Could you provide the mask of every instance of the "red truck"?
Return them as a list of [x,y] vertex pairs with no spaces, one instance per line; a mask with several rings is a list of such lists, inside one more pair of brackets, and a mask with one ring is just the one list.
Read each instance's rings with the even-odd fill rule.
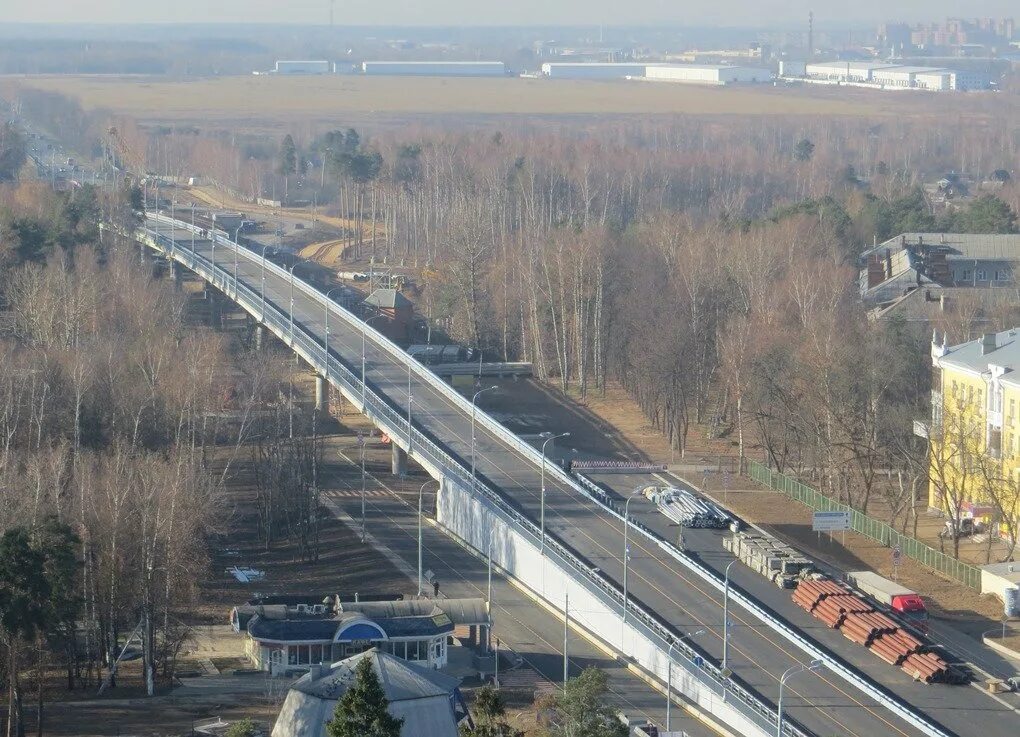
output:
[[928,613],[921,597],[915,592],[897,583],[869,571],[860,571],[847,573],[848,582],[867,595],[896,614],[907,623],[926,635],[928,631]]

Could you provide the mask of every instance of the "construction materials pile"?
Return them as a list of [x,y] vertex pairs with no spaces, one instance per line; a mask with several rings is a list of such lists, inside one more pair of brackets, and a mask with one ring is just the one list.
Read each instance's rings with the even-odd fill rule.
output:
[[730,526],[731,517],[717,505],[699,497],[687,490],[671,487],[663,489],[645,489],[645,495],[658,506],[661,513],[674,522],[684,527],[693,528],[708,528],[721,529]]
[[666,470],[666,465],[633,461],[589,459],[587,460],[575,460],[571,462],[571,471],[575,472],[604,473],[647,473],[662,472]]
[[738,532],[732,536],[724,538],[723,546],[743,563],[753,570],[764,576],[781,588],[793,588],[804,577],[814,571],[813,561],[802,556],[797,550],[773,537],[755,532]]
[[898,666],[913,678],[927,683],[944,682],[955,682],[960,678],[944,660],[934,653],[924,642],[905,631],[891,618],[875,609],[872,605],[847,586],[826,578],[801,580],[792,596],[794,602],[833,629],[837,629],[848,639],[867,648],[887,663]]

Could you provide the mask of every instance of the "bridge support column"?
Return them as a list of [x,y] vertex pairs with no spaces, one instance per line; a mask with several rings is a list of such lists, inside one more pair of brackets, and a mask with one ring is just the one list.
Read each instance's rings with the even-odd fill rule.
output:
[[318,411],[325,411],[328,407],[328,384],[324,376],[317,374],[315,376],[315,409]]
[[181,289],[183,278],[182,270],[179,264],[173,260],[168,261],[168,277],[173,283],[175,291],[179,291]]
[[256,325],[254,335],[255,348],[257,352],[261,352],[263,350],[265,329],[263,325]]
[[207,287],[206,292],[206,296],[208,304],[209,318],[210,326],[218,330],[222,325],[222,308],[218,294],[210,287]]
[[407,469],[407,453],[395,443],[391,444],[391,470],[393,475],[398,476],[402,476],[406,475]]

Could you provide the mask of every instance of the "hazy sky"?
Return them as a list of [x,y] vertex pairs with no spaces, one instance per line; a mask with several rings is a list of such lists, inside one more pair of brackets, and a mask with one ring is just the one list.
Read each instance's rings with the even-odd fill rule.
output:
[[[820,26],[836,21],[869,22],[884,20],[938,20],[948,15],[977,16],[1020,15],[1020,5],[1014,0],[858,0],[851,2],[811,0],[335,0],[337,25],[504,25],[585,24],[636,25],[665,22],[684,25],[770,26],[802,21],[812,9]],[[127,23],[152,22],[328,23],[329,0],[91,0],[0,0],[0,22]]]

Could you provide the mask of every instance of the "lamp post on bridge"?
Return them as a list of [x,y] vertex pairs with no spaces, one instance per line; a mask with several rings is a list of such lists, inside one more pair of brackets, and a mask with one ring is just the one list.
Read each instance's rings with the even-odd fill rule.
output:
[[545,496],[546,492],[545,481],[546,457],[546,447],[548,443],[560,438],[570,436],[569,432],[554,435],[546,431],[544,435],[548,436],[542,445],[541,454],[541,482],[540,486],[541,490],[540,503],[540,540],[541,538],[540,551],[544,556],[545,534],[544,520],[545,512]]
[[261,258],[261,286],[260,290],[261,304],[261,319],[264,324],[265,322],[265,280],[266,250],[271,246],[265,245],[262,247]]
[[325,299],[324,306],[325,313],[324,320],[324,339],[323,344],[325,371],[327,381],[329,372],[329,349],[328,345],[329,337],[329,320],[328,322],[331,300],[331,296],[334,292],[344,287],[335,287],[327,292]]
[[476,402],[478,397],[485,392],[496,390],[498,387],[494,385],[490,387],[481,389],[474,393],[471,402],[472,409],[471,415],[471,489],[474,493],[476,486],[476,458],[475,451],[476,435],[475,430]]
[[235,229],[235,236],[233,244],[234,256],[234,269],[233,273],[234,289],[234,296],[236,301],[238,290],[238,262],[239,240],[239,233],[241,226]]
[[[723,632],[723,649],[721,667],[725,675],[728,671],[728,637],[730,625],[728,614],[728,602],[730,578],[730,569],[737,561],[733,560],[725,567],[724,583]],[[723,692],[724,701],[729,690],[725,686],[730,676],[724,675]]]
[[671,728],[672,679],[672,652],[674,647],[684,640],[698,636],[704,633],[704,628],[699,630],[685,634],[679,638],[671,640],[667,653],[667,674],[666,731],[669,732]]
[[418,537],[417,542],[418,564],[418,597],[422,596],[423,590],[423,553],[422,536],[423,492],[425,487],[435,479],[429,479],[420,486],[418,501]]
[[366,391],[366,358],[367,346],[366,341],[367,327],[370,322],[378,318],[384,317],[384,313],[380,313],[363,320],[362,331],[362,349],[361,372],[361,377],[362,385],[361,389],[362,413],[365,409]]
[[623,623],[626,623],[628,608],[628,573],[629,551],[629,544],[628,535],[630,523],[629,516],[629,504],[637,496],[641,493],[641,489],[636,489],[628,497],[625,503],[624,518],[624,540],[623,563]]
[[807,665],[801,664],[793,666],[785,671],[780,678],[779,689],[779,693],[777,703],[777,720],[776,737],[782,737],[783,713],[783,692],[785,683],[789,678],[798,673],[807,670],[815,670],[821,667],[824,663],[817,658]]
[[289,336],[291,345],[293,348],[294,336],[294,272],[296,268],[303,265],[300,261],[296,261],[288,270],[290,274],[290,299],[289,322]]

